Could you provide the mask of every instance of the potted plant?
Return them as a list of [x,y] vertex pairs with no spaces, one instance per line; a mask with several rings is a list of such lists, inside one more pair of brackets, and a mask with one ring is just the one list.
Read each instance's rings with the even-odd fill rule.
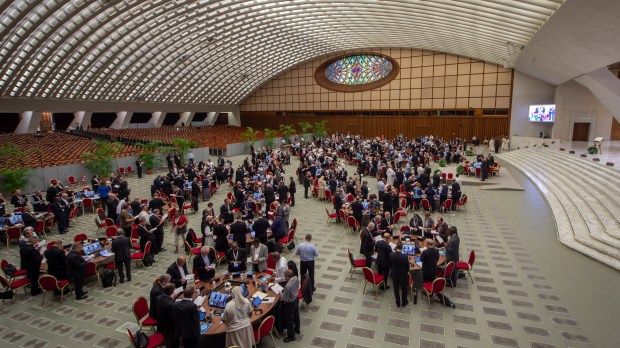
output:
[[251,127],[246,127],[246,128],[245,132],[241,134],[241,140],[245,141],[250,143],[250,145],[254,145],[254,143],[258,138],[260,134],[260,131],[256,130],[255,130]]
[[456,173],[460,175],[462,175],[464,170],[464,167],[461,165],[459,165],[456,169]]
[[24,188],[28,183],[28,178],[30,175],[30,170],[24,167],[24,162],[27,156],[25,152],[20,149],[16,144],[8,144],[0,147],[0,174],[0,192],[4,192],[10,194],[16,190]]
[[181,161],[181,163],[185,163],[185,159],[186,155],[190,152],[190,149],[198,147],[199,145],[197,142],[186,139],[180,138],[174,138],[172,141],[175,150],[179,156]]
[[315,122],[313,126],[312,125],[314,136],[317,138],[321,138],[326,136],[328,132],[329,129],[327,127],[327,122],[326,120],[322,120],[322,121]]
[[264,139],[266,148],[267,147],[273,147],[275,143],[275,139],[278,135],[278,131],[274,129],[264,128],[264,133],[265,139]]
[[157,163],[161,163],[163,161],[157,155],[165,148],[160,141],[152,141],[148,143],[143,143],[139,145],[143,152],[139,155],[139,159],[143,162],[146,169],[146,174],[152,174],[154,168]]
[[467,148],[466,152],[466,156],[473,156],[474,154],[473,148],[472,147],[468,147],[470,148]]
[[596,154],[598,152],[596,147],[595,146],[591,146],[587,148],[588,153],[591,154]]
[[298,125],[302,135],[304,135],[310,132],[312,132],[311,131],[313,127],[309,122],[299,122]]
[[279,128],[280,132],[286,141],[288,142],[292,136],[296,134],[296,130],[295,129],[292,125],[280,124]]
[[121,151],[123,147],[121,143],[98,139],[93,141],[96,146],[96,150],[92,152],[84,152],[81,157],[85,167],[93,173],[102,177],[110,174],[114,169],[114,164],[113,157]]
[[447,165],[447,160],[446,162],[445,158],[441,158],[439,162],[439,166],[442,167],[448,166]]

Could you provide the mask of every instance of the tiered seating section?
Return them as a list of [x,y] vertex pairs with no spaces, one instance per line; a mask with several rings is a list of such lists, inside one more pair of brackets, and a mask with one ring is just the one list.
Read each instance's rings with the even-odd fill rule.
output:
[[545,196],[554,215],[560,241],[567,246],[615,268],[620,270],[620,176],[618,170],[602,166],[553,149],[526,149],[514,151],[499,155],[498,157],[512,164],[530,178]]
[[220,125],[200,127],[187,127],[163,126],[158,128],[136,129],[102,129],[93,131],[104,134],[108,134],[114,137],[119,137],[147,141],[158,140],[164,143],[173,144],[172,140],[176,138],[182,138],[194,141],[198,143],[203,147],[216,148],[221,148],[225,149],[227,144],[241,142],[241,134],[245,132],[245,128]]
[[[26,159],[21,163],[15,162],[15,159],[7,158],[2,158],[0,162],[7,162],[10,164],[33,168],[42,166],[45,167],[58,166],[77,163],[81,163],[81,154],[84,152],[94,151],[96,147],[93,142],[89,139],[72,135],[68,133],[60,132],[55,132],[51,133],[45,133],[39,137],[34,134],[4,134],[0,135],[0,147],[9,144],[16,144],[26,155]],[[116,156],[119,157],[131,156],[140,152],[138,146],[129,146],[125,145],[123,151]]]

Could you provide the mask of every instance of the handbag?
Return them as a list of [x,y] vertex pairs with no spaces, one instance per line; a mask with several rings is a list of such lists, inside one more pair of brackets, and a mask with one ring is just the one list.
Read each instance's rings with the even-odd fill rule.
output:
[[181,235],[186,233],[187,231],[187,230],[186,226],[185,226],[181,228],[177,228],[176,231],[177,235]]
[[149,338],[145,333],[141,331],[137,331],[134,336],[134,342],[136,347],[141,348],[145,348],[148,346]]
[[287,245],[287,250],[291,251],[291,250],[295,249],[295,243],[296,242],[292,241],[288,244]]

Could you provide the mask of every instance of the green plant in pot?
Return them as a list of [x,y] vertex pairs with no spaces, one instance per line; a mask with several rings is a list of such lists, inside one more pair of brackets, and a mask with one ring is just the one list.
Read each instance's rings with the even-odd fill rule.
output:
[[30,169],[24,167],[28,151],[24,152],[16,144],[8,144],[0,147],[0,192],[4,192],[11,195],[15,190],[24,188],[28,183],[28,178],[31,173]]
[[102,177],[107,176],[114,170],[115,164],[113,157],[123,149],[123,144],[116,142],[112,142],[105,140],[93,140],[96,148],[93,152],[84,152],[81,157],[85,167],[93,173]]
[[265,137],[264,142],[266,147],[273,147],[275,144],[275,138],[276,138],[278,134],[278,130],[266,128],[264,130],[264,135]]
[[288,142],[292,136],[296,134],[296,130],[295,129],[292,125],[280,124],[279,129],[280,132],[286,141]]
[[313,126],[308,122],[299,122],[298,125],[302,135],[306,134],[312,131]]
[[441,160],[440,158],[439,165],[441,167],[443,167],[447,166],[447,162],[443,157]]
[[152,142],[140,144],[140,147],[143,151],[139,158],[143,163],[147,174],[152,174],[154,168],[157,163],[161,163],[163,159],[159,158],[159,153],[167,148],[159,141],[150,141]]
[[322,121],[315,122],[313,126],[313,130],[314,136],[318,138],[325,137],[327,134],[329,130],[327,126],[327,122],[326,120],[322,120]]
[[259,130],[255,130],[251,127],[246,127],[246,128],[245,132],[241,134],[241,138],[244,142],[248,142],[251,144],[249,145],[254,145],[255,141],[259,139],[260,132]]
[[456,169],[456,173],[460,175],[462,175],[464,170],[464,167],[461,165],[459,165]]
[[597,150],[596,146],[591,146],[587,148],[588,153],[591,154],[597,154],[598,150]]
[[470,148],[467,148],[466,152],[466,156],[473,156],[474,154],[473,148],[472,147],[468,147]]
[[197,142],[186,139],[180,138],[174,138],[172,141],[175,150],[179,156],[182,164],[186,163],[185,158],[192,148],[197,148],[200,144],[197,143]]

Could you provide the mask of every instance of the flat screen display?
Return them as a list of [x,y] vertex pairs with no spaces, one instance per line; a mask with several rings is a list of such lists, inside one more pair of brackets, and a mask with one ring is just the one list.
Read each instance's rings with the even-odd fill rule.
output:
[[555,105],[530,105],[529,107],[528,120],[531,122],[555,122]]
[[230,297],[230,295],[221,293],[219,292],[212,292],[209,299],[209,306],[224,309]]

